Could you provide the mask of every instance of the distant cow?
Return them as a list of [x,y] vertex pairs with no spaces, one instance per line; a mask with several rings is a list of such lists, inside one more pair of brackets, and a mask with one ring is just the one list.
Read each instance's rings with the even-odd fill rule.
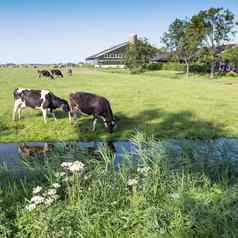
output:
[[48,77],[52,79],[54,79],[53,75],[47,70],[39,70],[37,71],[38,75],[39,78],[44,77]]
[[50,71],[52,72],[51,73],[52,75],[57,77],[58,76],[63,78],[63,73],[58,69],[54,69]]
[[69,76],[72,76],[72,72],[73,73],[71,68],[67,70],[69,71],[68,72]]
[[47,115],[49,111],[53,116],[55,120],[57,120],[53,111],[57,108],[61,108],[62,110],[66,112],[70,115],[70,110],[69,105],[67,101],[56,96],[51,92],[47,90],[37,90],[22,88],[16,88],[13,93],[14,99],[13,120],[17,119],[16,118],[16,113],[18,113],[18,117],[19,121],[21,117],[21,112],[23,108],[28,107],[41,110],[43,115],[44,121],[46,124],[47,122]]
[[105,127],[107,128],[109,133],[112,133],[115,123],[113,117],[113,115],[109,101],[105,98],[94,94],[83,92],[78,92],[70,94],[69,98],[69,102],[71,114],[75,114],[78,112],[83,115],[93,115],[93,131],[95,131],[95,127],[96,125],[97,119],[101,119],[104,123]]

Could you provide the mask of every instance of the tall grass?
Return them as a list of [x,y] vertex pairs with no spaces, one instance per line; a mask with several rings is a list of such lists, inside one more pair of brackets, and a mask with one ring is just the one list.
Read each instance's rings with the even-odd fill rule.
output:
[[[29,158],[27,162],[31,177],[27,175],[23,178],[14,180],[6,177],[5,186],[1,188],[0,211],[0,231],[1,237],[32,237],[36,238],[57,237],[153,237],[237,237],[238,231],[238,204],[237,163],[227,158],[222,161],[210,159],[215,147],[211,147],[207,154],[199,158],[191,147],[187,147],[179,157],[170,157],[167,152],[167,148],[159,145],[153,138],[146,138],[139,133],[131,140],[136,146],[137,153],[136,162],[129,153],[123,156],[119,169],[114,167],[114,155],[106,148],[100,149],[101,161],[96,160],[77,147],[69,149],[63,146],[44,160]],[[49,206],[40,203],[35,209],[29,211],[25,208],[32,196],[32,189],[38,185],[42,186],[45,191],[55,183],[61,184],[57,191],[59,198]],[[63,170],[60,164],[65,161],[74,161],[78,160],[85,164],[82,171],[59,176]],[[36,171],[36,176],[31,175]]]

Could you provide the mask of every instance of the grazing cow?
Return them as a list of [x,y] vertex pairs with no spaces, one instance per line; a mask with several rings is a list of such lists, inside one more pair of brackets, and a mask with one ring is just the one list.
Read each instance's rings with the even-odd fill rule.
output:
[[47,113],[50,112],[53,116],[56,121],[56,119],[54,112],[52,111],[57,108],[61,108],[63,111],[68,112],[70,117],[70,110],[69,105],[67,101],[56,96],[51,92],[47,90],[37,90],[21,88],[16,88],[13,93],[14,99],[13,120],[17,119],[16,118],[16,113],[18,113],[18,117],[20,121],[21,115],[21,110],[26,107],[28,107],[41,110],[43,114],[44,122],[47,123]]
[[58,76],[63,78],[63,73],[58,69],[53,69],[52,71],[51,69],[51,74],[56,77]]
[[109,133],[113,133],[113,128],[115,125],[114,118],[113,120],[113,115],[109,101],[105,98],[94,94],[83,92],[78,92],[70,94],[69,99],[70,108],[71,114],[75,114],[78,112],[83,115],[93,115],[93,131],[95,131],[95,127],[96,125],[97,119],[101,119],[104,123],[105,127],[107,128]]
[[47,70],[37,70],[38,74],[38,78],[41,78],[43,76],[44,77],[48,77],[52,79],[54,79],[53,75]]
[[72,76],[72,72],[73,73],[71,68],[67,70],[69,71],[68,72],[69,76]]

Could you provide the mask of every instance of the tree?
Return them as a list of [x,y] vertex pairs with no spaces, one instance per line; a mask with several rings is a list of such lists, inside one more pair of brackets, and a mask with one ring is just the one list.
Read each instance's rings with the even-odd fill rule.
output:
[[202,40],[203,45],[207,47],[208,49],[211,67],[210,72],[210,77],[213,78],[214,76],[215,63],[218,57],[219,53],[217,49],[221,46],[227,41],[231,40],[231,36],[235,34],[234,28],[235,26],[234,15],[232,12],[227,9],[221,8],[209,8],[211,9],[201,11],[196,15],[192,17],[191,22],[195,25],[197,25],[197,31],[203,35]]
[[142,72],[145,64],[149,63],[151,59],[158,51],[158,49],[157,49],[150,44],[146,38],[142,39],[138,39],[134,42],[129,44],[125,54],[124,59],[125,64],[133,74],[134,73]]
[[169,31],[165,33],[162,39],[162,41],[166,46],[166,48],[170,51],[176,56],[179,61],[184,61],[186,65],[186,70],[187,76],[189,75],[189,71],[191,62],[193,62],[196,57],[196,53],[199,45],[201,42],[202,36],[196,29],[197,23],[196,21],[192,22],[188,20],[186,20],[176,19],[169,27]]
[[223,51],[220,55],[222,59],[228,61],[233,64],[234,64],[235,67],[238,67],[238,47],[231,47],[233,48],[229,48]]

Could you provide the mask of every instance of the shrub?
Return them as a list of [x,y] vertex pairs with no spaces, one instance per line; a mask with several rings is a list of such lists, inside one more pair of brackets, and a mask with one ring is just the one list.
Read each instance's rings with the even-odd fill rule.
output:
[[147,65],[146,68],[148,70],[152,71],[157,70],[161,70],[163,65],[162,63],[151,63]]
[[[186,70],[186,66],[187,65],[173,62],[168,62],[170,63],[151,63],[146,66],[146,69],[149,70],[153,71],[154,70],[163,70],[180,71],[184,71]],[[190,72],[197,73],[208,73],[210,72],[210,68],[209,64],[199,64],[195,63],[197,64],[191,64],[190,67]]]
[[168,62],[170,63],[151,63],[146,65],[146,69],[149,70],[153,71],[154,70],[162,70],[179,71],[185,71],[186,67],[185,64],[183,64],[172,62]]
[[232,71],[228,72],[224,75],[231,77],[237,77],[238,75],[236,72]]
[[162,64],[162,68],[160,69],[164,70],[179,71],[184,71],[186,70],[186,66],[187,65],[173,62],[168,62],[170,63],[164,63]]
[[208,64],[202,64],[194,63],[196,64],[192,64],[190,67],[190,72],[197,73],[209,73],[210,71],[210,65]]

